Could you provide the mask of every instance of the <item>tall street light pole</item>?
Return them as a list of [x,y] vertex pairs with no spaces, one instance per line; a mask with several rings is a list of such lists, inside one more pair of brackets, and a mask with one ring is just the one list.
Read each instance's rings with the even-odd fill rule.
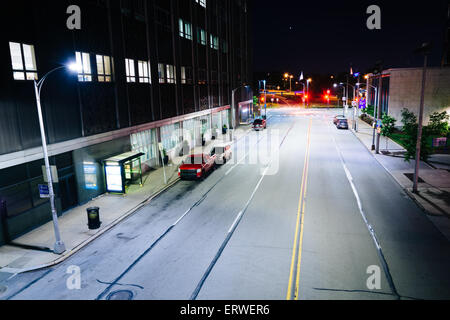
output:
[[426,83],[427,67],[428,56],[431,52],[431,43],[424,43],[421,48],[420,48],[415,52],[424,54],[424,63],[422,81],[421,97],[420,106],[418,129],[418,134],[417,138],[416,151],[414,180],[413,191],[414,193],[418,193],[419,173],[421,157],[421,147],[423,128],[424,108]]
[[41,91],[44,83],[50,74],[62,69],[68,68],[72,71],[76,71],[79,69],[75,64],[70,66],[62,66],[54,69],[47,73],[41,80],[37,81],[35,79],[34,83],[36,102],[41,136],[43,152],[48,184],[50,205],[51,207],[52,217],[54,229],[55,239],[54,249],[54,253],[59,255],[66,251],[65,245],[61,238],[56,207],[55,204],[55,195],[53,185],[53,178],[51,172],[51,168],[49,160],[45,128],[43,118],[41,102]]
[[309,85],[312,81],[312,79],[310,78],[308,79],[307,80],[307,97],[306,99],[307,107],[309,107],[309,101],[310,97],[309,92]]

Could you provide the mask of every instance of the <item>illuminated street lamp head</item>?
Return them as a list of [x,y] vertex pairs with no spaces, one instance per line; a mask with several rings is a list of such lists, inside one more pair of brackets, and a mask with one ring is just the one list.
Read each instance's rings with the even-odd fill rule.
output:
[[287,74],[286,72],[284,75],[285,78],[288,78],[289,76],[288,72]]
[[80,73],[82,69],[82,68],[83,67],[75,62],[71,62],[73,63],[69,63],[67,66],[69,70],[75,73]]
[[366,79],[369,79],[369,75],[365,75],[364,78],[364,79],[368,80]]
[[310,78],[306,81],[311,82],[312,82],[312,79]]

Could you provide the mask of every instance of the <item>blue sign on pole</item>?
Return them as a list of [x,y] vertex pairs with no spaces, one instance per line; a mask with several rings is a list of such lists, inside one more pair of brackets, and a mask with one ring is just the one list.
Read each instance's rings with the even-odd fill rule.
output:
[[360,101],[359,105],[359,109],[366,109],[366,98],[362,98]]
[[49,195],[49,189],[48,185],[38,185],[39,190],[40,198],[45,199],[43,198],[47,198],[51,197]]

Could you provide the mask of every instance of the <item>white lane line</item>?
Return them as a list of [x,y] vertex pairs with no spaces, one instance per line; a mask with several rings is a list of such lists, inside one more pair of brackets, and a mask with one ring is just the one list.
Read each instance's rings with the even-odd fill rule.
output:
[[366,226],[377,249],[378,254],[384,270],[390,287],[393,295],[395,295],[400,300],[400,296],[396,288],[390,272],[389,267],[386,260],[379,242],[374,229],[369,222],[363,209],[362,202],[356,187],[354,183],[354,180],[345,162],[342,152],[339,148],[336,140],[334,135],[331,134],[334,144],[339,156],[340,160],[345,172],[357,202],[360,214]]

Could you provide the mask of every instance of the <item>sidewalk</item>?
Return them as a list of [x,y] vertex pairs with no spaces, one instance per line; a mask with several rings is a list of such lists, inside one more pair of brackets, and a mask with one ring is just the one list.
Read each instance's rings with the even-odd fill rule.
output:
[[[15,246],[7,245],[0,247],[0,274],[15,274],[52,266],[62,262],[131,215],[161,193],[179,181],[178,174],[178,164],[182,162],[182,157],[172,158],[172,163],[165,167],[167,180],[167,186],[164,182],[164,168],[158,168],[145,175],[143,187],[132,185],[126,195],[115,195],[105,194],[84,205],[71,209],[58,219],[62,237],[66,247],[66,252],[59,256],[50,251],[30,250]],[[55,240],[54,236],[53,223],[49,222],[13,241],[14,244],[26,245],[36,247],[53,248]],[[99,207],[102,224],[100,230],[88,230],[86,209],[90,207]],[[204,147],[193,148],[192,153],[199,153],[208,152],[213,146],[230,140],[230,135],[220,135],[217,140],[212,140]],[[248,127],[235,129],[232,144],[250,132]]]
[[[415,161],[407,162],[403,159],[404,148],[390,139],[387,139],[381,136],[380,151],[381,154],[377,155],[371,151],[373,136],[373,128],[362,120],[358,119],[358,133],[352,130],[355,135],[374,155],[376,159],[393,177],[401,186],[405,191],[424,211],[430,219],[443,234],[450,240],[450,172],[444,169],[434,168],[425,162],[421,162],[419,175],[420,179],[418,195],[412,192],[413,186],[413,177],[415,169]],[[441,157],[436,157],[442,160]]]

